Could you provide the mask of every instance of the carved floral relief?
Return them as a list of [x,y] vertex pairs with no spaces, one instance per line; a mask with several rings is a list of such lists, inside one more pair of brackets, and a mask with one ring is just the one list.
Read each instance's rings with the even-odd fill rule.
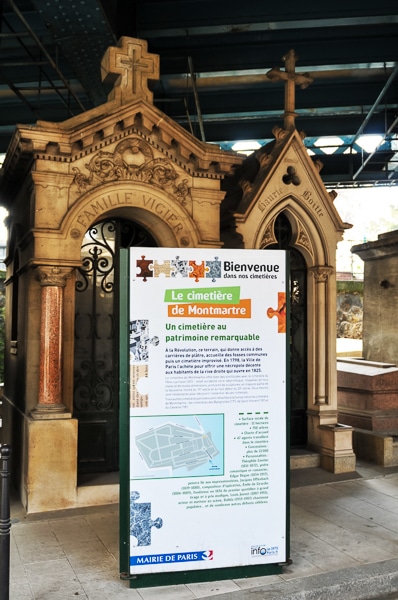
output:
[[276,218],[276,217],[271,220],[263,234],[262,239],[260,244],[260,248],[263,249],[272,244],[276,244],[278,241],[275,235],[274,230],[274,226]]
[[298,219],[296,219],[298,228],[296,240],[296,245],[306,249],[311,256],[314,257],[314,252],[311,240],[307,232],[305,227],[302,222]]
[[176,171],[171,161],[166,158],[155,158],[150,144],[139,138],[129,138],[119,143],[113,152],[98,151],[85,166],[89,174],[82,173],[79,168],[73,167],[74,178],[73,182],[81,193],[90,188],[113,181],[136,181],[152,185],[175,196],[182,205],[186,204],[190,191],[186,179],[179,181],[180,176]]

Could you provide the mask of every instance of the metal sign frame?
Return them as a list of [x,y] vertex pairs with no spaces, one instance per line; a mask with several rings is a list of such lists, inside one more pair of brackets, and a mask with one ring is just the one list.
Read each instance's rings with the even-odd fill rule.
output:
[[[129,580],[130,586],[135,588],[193,582],[210,581],[243,577],[261,576],[281,573],[283,565],[288,563],[290,555],[290,510],[289,506],[290,492],[290,460],[289,451],[290,417],[289,331],[290,300],[289,293],[288,253],[280,250],[264,251],[232,250],[185,249],[144,248],[127,250],[121,250],[120,309],[120,360],[119,365],[120,387],[120,566],[121,578]],[[203,460],[199,457],[193,466],[181,465],[166,466],[150,464],[150,453],[147,449],[153,442],[154,431],[163,425],[172,418],[174,428],[186,428],[185,411],[171,410],[163,411],[162,407],[158,407],[153,413],[140,404],[131,406],[141,394],[137,392],[137,373],[148,375],[148,365],[139,372],[141,356],[136,368],[134,362],[137,358],[137,347],[131,333],[132,323],[136,323],[137,316],[141,319],[148,319],[149,314],[166,313],[160,306],[166,306],[167,315],[162,317],[166,323],[165,334],[158,322],[151,333],[162,337],[156,352],[150,348],[149,352],[162,355],[161,362],[154,363],[160,371],[165,371],[158,377],[164,387],[170,372],[176,379],[182,371],[174,365],[166,367],[167,342],[170,346],[170,358],[173,354],[173,347],[180,343],[184,354],[191,362],[199,359],[191,358],[196,355],[184,350],[184,332],[175,327],[173,323],[196,323],[211,324],[211,336],[207,335],[206,346],[208,350],[213,342],[210,338],[218,339],[213,326],[218,324],[222,330],[228,329],[229,337],[232,341],[227,342],[230,351],[242,344],[247,347],[249,342],[238,342],[239,336],[235,335],[236,340],[232,339],[236,329],[244,338],[246,324],[251,320],[251,331],[259,331],[255,334],[257,350],[265,350],[262,354],[272,354],[274,344],[280,348],[283,338],[282,363],[281,367],[281,356],[269,356],[265,359],[253,358],[254,352],[241,353],[242,361],[255,359],[253,371],[259,378],[267,377],[267,385],[258,393],[263,394],[270,384],[270,397],[263,398],[271,408],[266,414],[270,413],[270,417],[252,417],[252,413],[259,414],[259,397],[253,386],[253,401],[238,407],[238,400],[234,400],[233,419],[223,419],[222,415],[230,410],[227,402],[215,398],[216,408],[211,409],[203,407],[198,411],[205,421],[208,415],[207,425],[210,429],[214,428],[215,444],[210,433],[208,436],[203,428],[199,429],[203,434],[199,442],[206,446],[205,451],[209,453],[208,464],[203,465]],[[277,551],[278,545],[272,545],[259,534],[246,552],[251,557],[243,559],[243,564],[227,564],[218,567],[216,563],[209,563],[213,558],[212,543],[202,544],[193,537],[192,545],[179,550],[178,534],[174,532],[169,542],[169,550],[156,550],[151,547],[157,543],[151,541],[151,530],[153,530],[152,538],[158,539],[159,532],[163,535],[162,528],[163,522],[161,517],[154,518],[159,512],[158,507],[151,516],[151,505],[144,493],[139,496],[146,486],[151,486],[152,499],[156,488],[156,495],[166,497],[170,512],[164,521],[170,521],[172,515],[178,519],[174,512],[181,510],[181,521],[189,522],[187,507],[179,508],[188,502],[181,502],[181,494],[193,504],[192,508],[196,508],[189,515],[201,512],[202,519],[212,521],[212,504],[205,508],[198,505],[198,496],[193,496],[193,478],[190,474],[196,470],[200,475],[200,484],[208,481],[215,482],[215,489],[221,490],[219,481],[231,486],[231,497],[235,490],[233,477],[245,477],[243,471],[247,471],[250,481],[254,481],[257,476],[268,479],[265,483],[276,489],[269,490],[270,501],[263,504],[257,497],[257,506],[253,506],[253,500],[248,500],[247,494],[242,493],[243,503],[233,502],[228,503],[225,495],[221,496],[223,505],[222,513],[229,513],[228,521],[235,524],[228,529],[243,528],[242,517],[257,511],[257,515],[263,515],[269,524],[263,528],[264,537],[274,520],[283,523],[283,542],[280,551]],[[252,470],[249,453],[254,451],[254,436],[259,436],[264,428],[265,421],[260,419],[266,419],[270,429],[278,429],[278,434],[267,441],[269,452],[269,460],[263,476],[259,473],[259,469]],[[230,451],[232,435],[244,431],[246,436],[241,436],[244,441],[234,442],[234,448],[244,447],[246,453],[239,458],[241,469],[229,469],[226,465],[225,453]],[[230,380],[232,390],[239,377],[248,377],[247,382],[254,381],[241,370],[243,375],[238,375],[239,363],[220,362],[210,364],[218,367],[217,372],[222,374],[224,381]],[[134,306],[133,287],[136,294],[139,288],[141,296],[148,287],[137,288],[136,285],[144,285],[150,281],[152,285],[155,304],[151,308],[149,297],[146,305],[136,313]],[[188,267],[187,280],[180,273],[177,277],[167,278],[162,270],[166,262],[170,267],[173,255],[176,261],[184,261]],[[212,255],[217,254],[214,258],[221,269],[221,274],[213,272],[213,280],[205,278],[210,269],[192,274],[196,263],[210,267]],[[242,298],[241,291],[245,289],[250,273],[258,279],[255,284],[257,292],[250,299]],[[254,320],[255,304],[259,302],[259,295],[264,309],[264,317],[267,334],[263,331],[258,319]],[[284,389],[283,397],[272,398],[273,385],[272,380],[274,371],[283,374],[283,384],[277,384],[278,394]],[[140,524],[132,521],[132,507],[139,506],[139,519],[145,514],[145,519],[150,523],[147,534]],[[224,420],[229,422],[229,431],[222,431],[227,442],[226,449],[215,434],[218,427],[223,427]],[[279,407],[275,414],[279,415],[284,414],[284,423],[277,422],[272,415],[272,405],[277,402],[283,407],[282,412]],[[199,433],[192,427],[185,430],[195,438],[195,444]],[[178,477],[159,476],[159,472],[164,474],[165,470],[174,474],[178,472]],[[230,547],[232,542],[230,535],[226,533],[224,545]],[[137,430],[137,424],[145,423],[146,420],[138,417],[148,417],[148,425]],[[153,277],[154,262],[158,265],[157,274],[158,282]],[[248,307],[254,314],[246,318],[245,311]],[[209,316],[210,305],[214,307],[215,316]],[[148,363],[148,346],[145,344],[145,359]],[[233,357],[233,352],[226,353],[230,360],[238,360]],[[233,314],[226,317],[227,313],[233,313],[232,306],[238,313],[237,317]],[[280,474],[275,478],[274,461]],[[175,274],[177,262],[174,262],[171,274]],[[279,512],[278,503],[283,507],[283,516]],[[273,337],[274,342],[265,339],[266,335]],[[131,560],[139,561],[137,565],[131,566]],[[271,270],[271,275],[278,283],[274,283],[267,268]],[[258,484],[264,490],[264,480]],[[139,488],[140,492],[132,492],[132,488]],[[221,306],[225,314],[220,317],[220,310]],[[133,549],[132,539],[138,540]],[[245,321],[237,321],[243,314]],[[190,409],[189,416],[194,415],[195,411]],[[250,339],[249,348],[255,349]],[[199,364],[202,369],[209,363]],[[247,277],[244,272],[245,268],[249,269]],[[195,347],[200,350],[202,341]],[[153,478],[150,474],[151,470],[156,474]],[[193,332],[188,324],[188,333]],[[198,337],[188,336],[192,339],[201,339]],[[138,256],[145,262],[139,263]],[[198,396],[197,407],[201,404]],[[251,493],[256,495],[254,486]],[[279,267],[283,264],[283,274]],[[261,396],[260,404],[262,408],[263,401]],[[228,327],[224,326],[228,318]],[[264,264],[269,266],[262,270]],[[215,344],[219,350],[218,340]],[[174,334],[177,344],[172,338]],[[282,441],[282,445],[278,440],[278,436]],[[214,471],[206,471],[207,467]],[[199,552],[189,552],[195,549]],[[275,552],[275,562],[272,557]],[[256,529],[251,523],[252,530]],[[134,532],[133,538],[130,531]],[[137,546],[141,546],[137,552]]]

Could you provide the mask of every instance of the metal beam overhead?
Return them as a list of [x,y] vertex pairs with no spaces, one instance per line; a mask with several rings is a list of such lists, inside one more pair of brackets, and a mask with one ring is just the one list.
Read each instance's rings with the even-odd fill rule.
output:
[[[283,123],[284,84],[270,81],[266,73],[275,67],[283,68],[282,56],[292,48],[298,56],[296,72],[308,74],[314,82],[306,89],[296,91],[296,127],[306,133],[305,145],[321,157],[324,166],[321,175],[325,183],[339,185],[398,184],[396,140],[398,135],[398,6],[395,0],[353,0],[349,3],[339,0],[327,5],[309,1],[276,5],[257,0],[234,3],[229,0],[136,0],[81,0],[74,2],[39,0],[3,0],[0,16],[0,153],[5,152],[15,123],[30,124],[37,120],[60,121],[105,102],[107,95],[100,78],[100,63],[105,49],[123,35],[147,39],[149,51],[160,55],[160,80],[153,88],[156,107],[201,139],[229,148],[238,140],[268,140],[272,138],[272,127]],[[343,145],[328,155],[313,142],[321,136],[341,137]],[[369,154],[357,145],[358,138],[368,134],[379,134],[383,142]]]

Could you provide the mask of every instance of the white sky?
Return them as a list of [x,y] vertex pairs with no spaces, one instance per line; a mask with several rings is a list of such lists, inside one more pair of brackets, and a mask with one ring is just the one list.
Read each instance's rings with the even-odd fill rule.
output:
[[345,231],[343,241],[338,244],[337,253],[337,271],[350,271],[359,275],[363,273],[363,262],[358,256],[351,253],[350,248],[354,245],[377,240],[379,234],[398,229],[398,185],[389,187],[380,187],[336,189],[338,195],[334,202],[335,206],[344,222],[353,224],[352,228]]

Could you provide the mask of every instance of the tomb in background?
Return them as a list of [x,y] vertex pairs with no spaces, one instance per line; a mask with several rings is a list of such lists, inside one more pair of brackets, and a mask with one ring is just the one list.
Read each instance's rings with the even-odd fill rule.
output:
[[337,364],[339,421],[354,427],[354,446],[357,456],[386,465],[398,464],[398,450],[395,446],[394,440],[398,435],[398,325],[394,317],[398,299],[398,230],[379,235],[377,240],[354,246],[351,250],[364,260],[364,278],[363,357],[359,360],[340,359]]

